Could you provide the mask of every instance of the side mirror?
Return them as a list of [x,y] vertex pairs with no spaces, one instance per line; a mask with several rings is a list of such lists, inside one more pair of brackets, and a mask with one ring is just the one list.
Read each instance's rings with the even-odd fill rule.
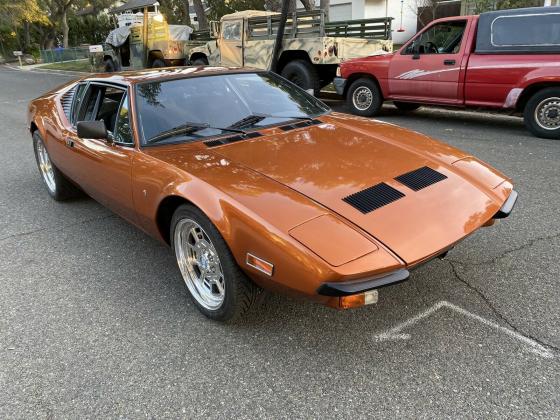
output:
[[103,121],[79,121],[77,124],[77,134],[79,138],[96,139],[100,139],[109,140],[109,134]]
[[413,44],[413,54],[412,59],[420,59],[420,45],[418,44]]

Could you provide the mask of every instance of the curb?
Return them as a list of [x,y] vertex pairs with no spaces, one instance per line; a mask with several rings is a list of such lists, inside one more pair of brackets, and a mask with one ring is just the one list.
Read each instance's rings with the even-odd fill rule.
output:
[[14,66],[7,64],[3,65],[12,70],[16,70],[25,72],[44,73],[53,74],[66,75],[70,76],[72,75],[79,76],[93,74],[88,72],[72,71],[68,70],[46,69],[42,69],[41,67],[25,68],[26,67],[21,68],[18,66]]

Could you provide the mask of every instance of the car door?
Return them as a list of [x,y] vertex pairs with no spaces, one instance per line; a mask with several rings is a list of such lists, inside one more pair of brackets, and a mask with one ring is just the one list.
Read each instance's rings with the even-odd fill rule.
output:
[[414,38],[399,51],[391,61],[389,69],[389,94],[392,99],[415,100],[422,102],[430,102],[456,104],[461,101],[459,85],[462,63],[466,41],[467,19],[459,19],[435,23],[428,27]]
[[91,120],[103,120],[106,124],[110,139],[96,139],[78,138],[76,131],[67,142],[67,146],[74,157],[72,160],[74,167],[72,172],[78,174],[77,179],[78,183],[89,195],[127,220],[135,222],[135,212],[132,197],[132,181],[131,176],[133,159],[136,152],[129,117],[129,96],[127,90],[123,87],[104,84],[90,83],[85,94],[81,107],[76,116],[76,122]]
[[238,19],[234,20],[225,20],[222,22],[220,42],[221,65],[232,67],[243,66],[243,19]]

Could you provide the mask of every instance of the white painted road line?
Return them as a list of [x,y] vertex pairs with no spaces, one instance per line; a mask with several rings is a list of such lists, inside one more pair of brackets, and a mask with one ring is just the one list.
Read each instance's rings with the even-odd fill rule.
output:
[[411,338],[410,334],[403,333],[402,331],[409,327],[430,316],[434,313],[443,308],[448,308],[458,313],[475,320],[489,327],[497,330],[527,345],[530,351],[544,358],[554,358],[553,352],[532,339],[525,336],[515,331],[472,313],[458,306],[446,301],[440,301],[428,309],[384,332],[375,335],[374,338],[377,341],[386,341],[407,340]]

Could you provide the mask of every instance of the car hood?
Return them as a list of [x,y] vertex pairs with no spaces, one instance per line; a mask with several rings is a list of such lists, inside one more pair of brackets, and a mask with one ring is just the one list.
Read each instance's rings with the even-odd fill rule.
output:
[[[306,196],[349,221],[387,246],[410,266],[444,250],[488,221],[499,209],[505,199],[493,190],[506,179],[498,173],[485,165],[479,164],[477,174],[468,173],[469,164],[467,155],[451,147],[410,131],[385,123],[368,121],[335,113],[320,118],[322,123],[314,126],[286,131],[275,129],[270,135],[212,148],[214,152],[239,165],[249,168]],[[405,195],[375,210],[364,213],[347,202],[345,198],[383,182]],[[395,179],[399,176],[426,166],[445,176],[443,180],[418,191],[413,190]],[[454,162],[468,162],[460,167]]]

